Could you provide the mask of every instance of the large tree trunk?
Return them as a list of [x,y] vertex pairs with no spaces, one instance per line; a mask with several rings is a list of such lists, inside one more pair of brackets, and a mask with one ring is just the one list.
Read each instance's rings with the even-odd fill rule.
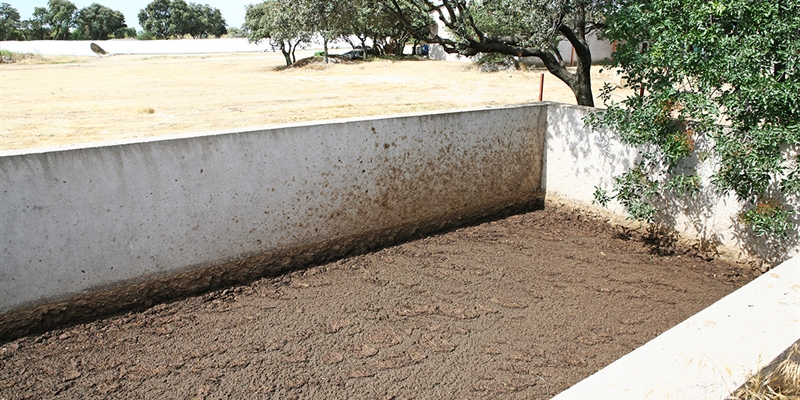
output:
[[329,62],[328,45],[328,41],[327,37],[323,36],[324,52],[324,57],[323,62],[324,64],[328,64]]
[[572,90],[579,105],[594,107],[594,102],[591,84],[591,55],[588,49],[588,45],[583,49],[579,50],[576,46],[576,54],[578,58],[576,70],[573,75],[574,79],[571,85],[569,85]]
[[[287,66],[291,66],[292,65],[291,52],[291,48],[287,49],[284,41],[281,41],[279,46],[280,50],[284,57]],[[291,47],[291,44],[288,45]]]
[[362,60],[367,60],[366,40],[366,37],[359,37],[359,39],[361,44],[362,56]]

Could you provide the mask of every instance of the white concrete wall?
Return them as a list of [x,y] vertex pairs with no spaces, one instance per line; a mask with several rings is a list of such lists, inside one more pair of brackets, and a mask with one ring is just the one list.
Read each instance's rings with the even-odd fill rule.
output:
[[517,107],[309,124],[204,135],[194,135],[63,150],[40,150],[33,153],[0,151],[0,313],[126,284],[292,248],[369,235],[382,235],[404,225],[407,232],[427,224],[465,219],[531,201],[539,191],[546,104]]
[[262,52],[270,47],[268,41],[262,41],[258,43],[248,43],[248,39],[240,38],[222,38],[224,39],[174,40],[109,40],[87,41],[55,41],[51,40],[33,41],[0,41],[0,49],[14,52],[47,55],[82,56],[96,56],[89,46],[94,42],[107,52],[114,54],[191,54],[216,53]]
[[[377,244],[382,237],[405,237],[409,234],[537,201],[541,191],[591,207],[595,185],[610,189],[613,178],[634,164],[636,152],[622,144],[613,132],[593,132],[582,123],[590,108],[544,103],[503,108],[364,119],[174,137],[63,149],[0,152],[0,322],[13,311],[182,273],[234,263],[309,246],[358,247],[358,241]],[[765,249],[753,238],[743,234],[735,220],[740,207],[731,197],[718,197],[709,189],[694,199],[669,199],[673,227],[682,233],[755,254]],[[610,212],[625,215],[619,204],[611,204]],[[799,254],[796,246],[788,254]]]
[[602,398],[620,400],[668,400],[726,399],[750,377],[800,339],[800,257],[795,257],[734,292],[558,395],[552,400],[579,400],[597,398],[597,393],[602,393]]
[[[622,144],[617,134],[604,130],[596,132],[585,126],[583,119],[590,112],[596,110],[587,107],[551,104],[548,110],[545,163],[542,187],[548,195],[555,195],[592,207],[596,185],[611,192],[613,177],[626,171],[635,164],[637,154],[635,149]],[[708,164],[700,164],[697,172],[704,180],[702,189],[696,195],[664,199],[663,206],[668,213],[659,215],[659,221],[687,236],[725,246],[729,249],[763,258],[778,257],[779,262],[790,256],[800,254],[800,247],[795,241],[789,249],[775,249],[748,232],[736,219],[742,207],[732,194],[721,196],[715,192],[708,178],[712,172]],[[608,209],[614,213],[625,216],[625,209],[619,204],[613,201]],[[794,204],[794,209],[800,209],[800,204]],[[794,229],[800,229],[796,221]]]
[[[598,64],[609,62],[613,51],[613,46],[611,42],[599,39],[595,33],[593,33],[588,35],[586,39],[591,51],[592,58],[592,62]],[[559,44],[559,50],[566,65],[570,65],[570,61],[573,60],[577,64],[577,55],[573,55],[573,46],[568,40],[562,40]]]

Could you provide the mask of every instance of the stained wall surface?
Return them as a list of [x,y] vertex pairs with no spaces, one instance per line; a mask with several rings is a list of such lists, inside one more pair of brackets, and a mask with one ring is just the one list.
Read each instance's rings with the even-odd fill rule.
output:
[[0,313],[168,275],[230,263],[275,252],[316,245],[338,248],[338,254],[382,242],[455,224],[460,221],[539,201],[546,104],[515,107],[309,124],[57,150],[0,153]]

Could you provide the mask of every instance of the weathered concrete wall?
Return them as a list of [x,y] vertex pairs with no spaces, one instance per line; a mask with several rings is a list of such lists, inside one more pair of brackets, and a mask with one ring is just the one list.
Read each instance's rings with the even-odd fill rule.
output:
[[[595,186],[610,188],[614,177],[634,165],[637,153],[611,132],[594,132],[584,126],[583,118],[592,109],[548,103],[512,107],[343,121],[195,135],[67,149],[0,153],[0,338],[20,333],[34,320],[45,325],[142,305],[339,257],[499,213],[533,208],[542,204],[543,192],[591,208]],[[733,198],[716,196],[708,185],[698,196],[665,200],[670,213],[661,220],[685,235],[768,258],[770,249],[735,223],[740,206]],[[624,208],[612,203],[608,211],[624,217]],[[799,254],[797,244],[777,257]]]
[[[213,270],[222,276],[237,275],[237,267],[249,268],[249,274],[264,274],[270,267],[265,256],[300,249],[312,252],[314,246],[328,247],[331,257],[344,254],[507,209],[541,203],[540,184],[546,105],[541,104],[508,108],[356,120],[194,136],[54,151],[0,153],[0,233],[0,314],[130,284],[222,265],[231,266]],[[134,301],[156,289],[144,286],[127,294]],[[178,291],[191,283],[177,282],[167,289]],[[194,274],[192,279],[212,279]]]
[[[585,207],[599,207],[592,205],[596,185],[610,191],[613,184],[613,177],[626,171],[635,164],[637,155],[635,149],[622,144],[618,134],[603,130],[596,132],[585,126],[583,119],[593,108],[556,104],[550,104],[548,109],[544,175],[542,179],[542,188],[546,193],[580,203]],[[800,254],[800,245],[795,241],[789,241],[789,248],[774,248],[751,233],[736,220],[742,205],[731,195],[721,196],[715,192],[709,178],[712,172],[708,164],[699,164],[697,172],[704,180],[702,189],[692,196],[685,196],[664,199],[662,206],[667,212],[658,216],[660,222],[686,236],[725,247],[719,249],[741,253],[772,261],[782,261],[793,255]],[[624,208],[613,200],[608,210],[622,216],[626,215]],[[795,209],[800,208],[800,204],[795,204]],[[795,230],[799,226],[796,219]]]

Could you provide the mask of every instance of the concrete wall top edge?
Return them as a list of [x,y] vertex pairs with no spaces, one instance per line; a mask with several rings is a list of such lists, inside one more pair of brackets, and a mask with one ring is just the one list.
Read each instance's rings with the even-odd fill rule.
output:
[[66,145],[38,147],[14,150],[0,150],[0,157],[8,157],[33,154],[37,154],[70,151],[106,147],[121,146],[198,138],[225,135],[251,133],[275,130],[344,124],[363,121],[363,122],[395,119],[412,118],[426,116],[452,115],[484,111],[532,107],[536,108],[557,105],[570,105],[550,102],[536,102],[532,103],[515,104],[496,107],[480,107],[445,110],[381,115],[373,116],[344,118],[275,124],[259,125],[242,128],[168,134],[149,137],[80,143]]

